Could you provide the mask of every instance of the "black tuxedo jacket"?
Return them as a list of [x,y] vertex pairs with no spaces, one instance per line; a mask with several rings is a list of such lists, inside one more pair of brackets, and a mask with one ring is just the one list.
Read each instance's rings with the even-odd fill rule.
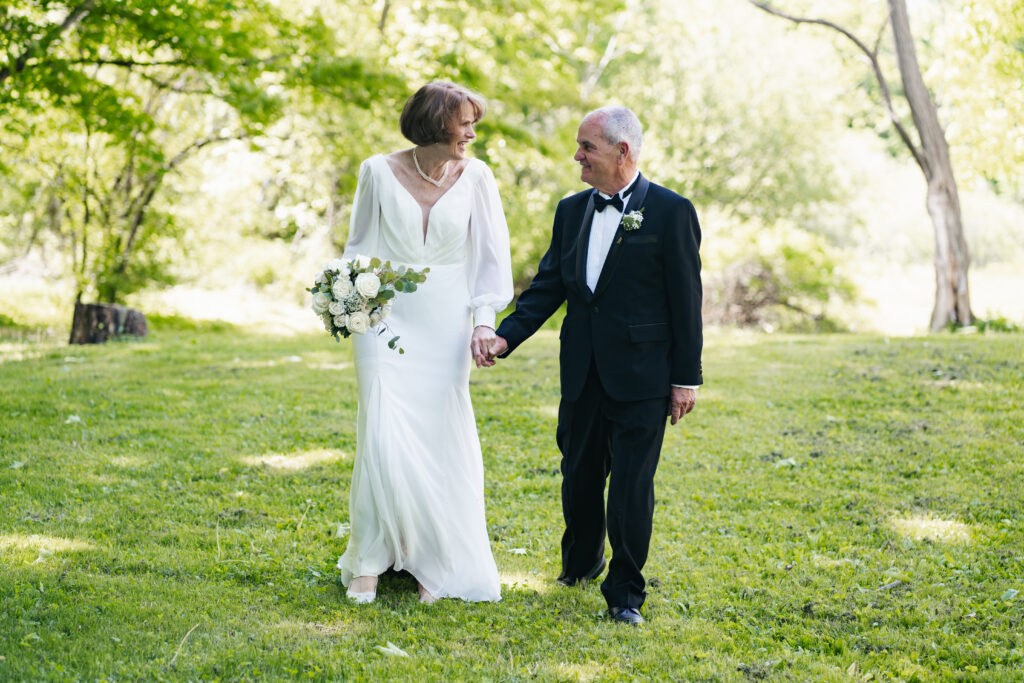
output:
[[563,400],[574,401],[579,397],[593,360],[605,391],[616,401],[633,401],[668,396],[672,384],[697,385],[702,383],[701,357],[702,341],[700,258],[700,229],[694,208],[687,199],[640,176],[624,211],[642,210],[643,220],[639,230],[626,231],[619,225],[595,289],[592,293],[584,279],[593,211],[593,188],[561,200],[555,213],[551,243],[529,288],[520,295],[514,312],[503,321],[496,332],[510,344],[506,356],[531,335],[566,301],[568,307],[560,332],[561,391]]

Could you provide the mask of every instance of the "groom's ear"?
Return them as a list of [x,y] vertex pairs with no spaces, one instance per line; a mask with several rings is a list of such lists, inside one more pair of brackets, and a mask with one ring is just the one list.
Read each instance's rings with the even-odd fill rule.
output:
[[623,163],[628,160],[630,151],[628,143],[624,142],[620,142],[618,146],[619,148],[619,154],[617,158],[617,163]]

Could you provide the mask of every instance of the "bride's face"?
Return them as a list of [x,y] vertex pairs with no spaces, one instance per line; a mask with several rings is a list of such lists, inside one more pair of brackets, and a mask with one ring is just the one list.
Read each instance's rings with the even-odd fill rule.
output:
[[474,126],[477,121],[476,112],[471,103],[464,102],[460,110],[449,125],[450,138],[448,142],[449,152],[452,159],[466,159],[466,148],[475,138]]

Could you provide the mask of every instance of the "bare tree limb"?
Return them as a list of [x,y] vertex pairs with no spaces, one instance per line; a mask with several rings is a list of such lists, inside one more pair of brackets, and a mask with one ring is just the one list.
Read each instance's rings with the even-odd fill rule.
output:
[[849,30],[833,22],[823,19],[801,17],[788,14],[774,7],[770,3],[757,0],[748,0],[751,4],[768,13],[788,20],[797,24],[807,24],[824,26],[837,32],[849,39],[869,60],[882,96],[882,103],[888,117],[902,141],[910,152],[916,162],[925,174],[929,173],[925,156],[912,139],[893,108],[890,88],[882,70],[878,58],[878,43],[881,37],[881,30],[874,50],[869,48]]

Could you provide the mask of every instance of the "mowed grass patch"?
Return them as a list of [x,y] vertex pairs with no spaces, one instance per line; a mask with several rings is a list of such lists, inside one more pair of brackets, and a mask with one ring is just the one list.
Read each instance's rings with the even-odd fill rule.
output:
[[658,475],[646,626],[634,630],[608,622],[597,586],[574,591],[556,587],[561,531],[559,457],[553,441],[558,397],[558,334],[547,328],[492,370],[473,371],[471,388],[484,451],[489,529],[504,588],[500,604],[420,603],[407,576],[384,576],[375,605],[348,604],[333,566],[346,544],[348,490],[355,447],[356,390],[350,347],[323,336],[267,338],[226,327],[159,325],[147,339],[86,348],[28,339],[6,341],[0,359],[0,680],[148,679],[710,680],[1019,680],[1024,661],[1024,492],[1024,335],[991,335],[890,339],[862,336],[774,337],[710,334],[696,412],[668,432]]

